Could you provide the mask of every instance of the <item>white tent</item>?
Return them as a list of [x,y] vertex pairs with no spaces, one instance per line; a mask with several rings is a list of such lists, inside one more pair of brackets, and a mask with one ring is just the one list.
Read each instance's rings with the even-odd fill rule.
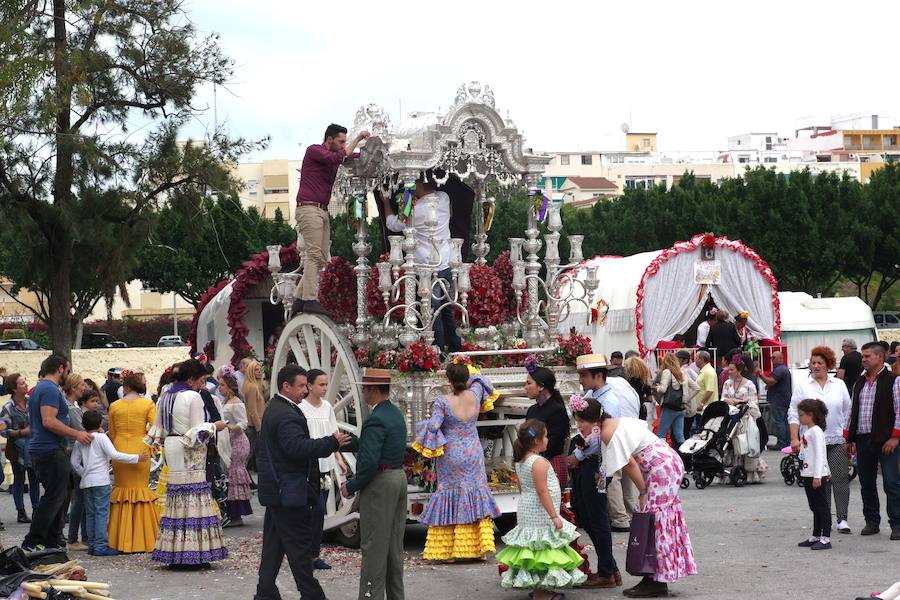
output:
[[[573,327],[591,338],[594,351],[608,354],[614,350],[636,349],[645,357],[663,340],[669,340],[688,329],[694,322],[710,297],[717,306],[735,314],[745,310],[750,312],[749,327],[760,338],[777,338],[781,330],[776,281],[767,264],[754,251],[738,241],[701,235],[697,235],[686,242],[680,242],[667,250],[648,252],[627,257],[600,257],[586,261],[573,271],[575,278],[584,282],[589,267],[596,267],[600,285],[594,298],[607,315],[590,324],[590,314],[585,306],[573,304],[571,313],[559,324],[559,332],[565,332]],[[565,296],[568,291],[565,285],[560,295]]]
[[779,292],[782,321],[782,330],[781,339],[788,347],[788,355],[791,365],[804,366],[808,361],[810,349],[821,344],[830,347],[839,355],[842,340],[847,337],[855,340],[858,345],[876,339],[875,325],[871,308],[859,298],[854,296],[848,297],[816,298],[804,292]]
[[196,332],[196,348],[199,352],[203,351],[211,340],[215,346],[213,355],[218,359],[217,363],[229,360],[233,352],[230,347],[230,333],[227,320],[234,280],[232,280],[217,293],[215,297],[204,306],[198,317]]

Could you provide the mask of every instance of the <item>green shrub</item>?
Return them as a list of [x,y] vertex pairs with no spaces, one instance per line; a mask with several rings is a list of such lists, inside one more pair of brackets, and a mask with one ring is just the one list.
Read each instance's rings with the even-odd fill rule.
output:
[[26,337],[24,329],[16,328],[10,328],[4,330],[2,334],[2,339],[6,340],[15,339],[21,339]]

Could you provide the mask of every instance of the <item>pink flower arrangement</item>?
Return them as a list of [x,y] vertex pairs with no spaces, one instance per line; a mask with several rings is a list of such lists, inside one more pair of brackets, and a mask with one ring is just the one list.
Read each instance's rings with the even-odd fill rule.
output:
[[570,395],[569,403],[571,408],[573,412],[579,412],[583,411],[588,408],[588,402],[584,400],[582,396],[577,394]]

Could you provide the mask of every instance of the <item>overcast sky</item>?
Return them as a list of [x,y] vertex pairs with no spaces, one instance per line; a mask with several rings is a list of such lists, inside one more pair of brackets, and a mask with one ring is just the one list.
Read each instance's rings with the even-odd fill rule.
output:
[[[300,158],[301,145],[320,142],[325,126],[332,121],[350,126],[358,107],[373,102],[387,109],[396,124],[401,112],[446,110],[462,81],[478,80],[493,87],[498,110],[512,118],[535,150],[623,150],[622,123],[630,121],[632,131],[658,131],[660,151],[723,149],[726,136],[751,131],[792,132],[799,118],[861,112],[892,116],[890,124],[900,125],[900,80],[895,69],[900,47],[892,28],[900,21],[900,1],[852,2],[790,0],[662,1],[613,0],[576,2],[422,1],[359,2],[342,0],[315,2],[188,0],[188,9],[199,31],[220,33],[223,48],[235,62],[235,76],[227,89],[218,89],[218,118],[232,134],[252,138],[272,136],[270,147],[252,158]],[[212,90],[202,90],[202,101],[212,106]],[[187,133],[199,135],[205,124],[197,123]],[[205,125],[212,127],[213,111],[208,111]]]

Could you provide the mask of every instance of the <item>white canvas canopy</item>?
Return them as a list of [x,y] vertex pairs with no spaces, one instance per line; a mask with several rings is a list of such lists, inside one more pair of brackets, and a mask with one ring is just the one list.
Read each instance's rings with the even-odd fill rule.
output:
[[204,306],[198,318],[196,333],[196,349],[201,353],[211,339],[215,345],[214,357],[227,360],[231,356],[232,352],[229,346],[231,338],[227,320],[234,280],[232,280],[217,293],[215,297]]
[[854,296],[848,297],[816,298],[804,292],[779,292],[782,320],[782,340],[788,347],[790,362],[796,366],[803,366],[808,362],[810,349],[821,344],[830,347],[837,353],[844,338],[852,338],[858,345],[876,339],[875,325],[871,307],[859,298]]
[[[690,328],[710,297],[717,306],[734,314],[747,310],[750,314],[748,326],[758,337],[776,339],[780,332],[780,318],[777,295],[777,283],[769,267],[754,251],[738,241],[697,235],[666,250],[647,252],[627,257],[600,257],[586,261],[574,271],[574,277],[583,281],[589,267],[597,266],[600,285],[595,296],[595,303],[600,302],[601,312],[608,309],[606,316],[590,324],[590,314],[584,306],[573,305],[571,314],[559,324],[559,332],[565,332],[573,327],[591,338],[594,351],[608,354],[614,350],[636,349],[645,357],[663,340],[668,340]],[[715,260],[703,261],[701,257],[703,244],[714,246]],[[708,283],[697,283],[698,265],[712,272]]]

